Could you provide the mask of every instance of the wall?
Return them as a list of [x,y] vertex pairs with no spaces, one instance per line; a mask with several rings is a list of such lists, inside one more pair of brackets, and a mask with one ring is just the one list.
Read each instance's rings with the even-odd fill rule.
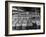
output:
[[[0,37],[5,37],[4,35],[5,35],[5,0],[0,0]],[[40,35],[23,35],[23,36],[16,36],[16,37],[46,37],[46,31],[45,34],[40,34]],[[44,2],[45,3],[45,6],[46,6],[46,0],[21,0],[21,1],[29,1],[29,2]],[[8,36],[8,37],[13,37],[13,36]],[[46,16],[46,13],[45,13],[45,16]],[[45,25],[46,25],[46,22],[45,22]],[[46,9],[46,7],[45,8]],[[46,19],[46,17],[45,18]],[[20,1],[20,0],[19,0]],[[46,12],[46,11],[45,11]],[[46,20],[45,20],[46,21]],[[15,37],[15,36],[14,37]]]

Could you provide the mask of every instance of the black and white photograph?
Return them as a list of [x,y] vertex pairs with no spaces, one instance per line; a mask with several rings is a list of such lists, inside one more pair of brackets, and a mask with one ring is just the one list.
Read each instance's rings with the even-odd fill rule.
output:
[[5,33],[6,37],[8,35],[12,36],[13,34],[13,36],[16,35],[29,35],[40,34],[44,34],[45,32],[45,4],[44,3],[34,2],[27,2],[13,1],[6,1],[5,4]]
[[27,30],[36,29],[40,29],[40,25],[41,27],[40,22],[40,16],[41,18],[40,13],[40,8],[36,7],[20,7],[12,6],[12,29],[15,30]]

